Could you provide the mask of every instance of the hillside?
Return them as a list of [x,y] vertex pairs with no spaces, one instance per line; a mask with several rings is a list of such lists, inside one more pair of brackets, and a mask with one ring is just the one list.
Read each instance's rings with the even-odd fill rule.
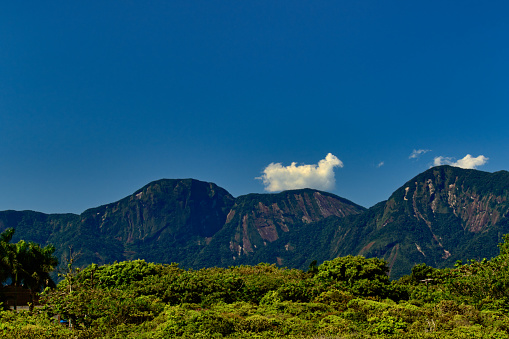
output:
[[489,173],[476,170],[468,170],[447,166],[432,168],[410,180],[392,194],[388,200],[373,207],[364,215],[354,222],[355,227],[369,228],[369,233],[360,243],[354,252],[368,256],[384,257],[392,267],[391,275],[398,276],[409,271],[414,264],[423,263],[436,267],[452,266],[457,260],[491,258],[498,253],[497,244],[501,242],[503,234],[509,233],[509,226],[507,218],[509,207],[509,172],[504,171],[493,173]]
[[295,268],[306,269],[313,260],[320,262],[349,254],[383,258],[389,262],[392,277],[398,277],[409,272],[415,264],[424,263],[436,267],[452,266],[458,260],[490,258],[497,254],[502,235],[509,232],[508,214],[509,208],[509,173],[505,171],[493,173],[443,166],[431,168],[408,181],[391,195],[388,200],[366,209],[352,202],[329,193],[308,189],[287,191],[276,194],[250,194],[235,198],[222,188],[214,184],[191,179],[166,179],[155,181],[117,202],[90,209],[80,214],[46,214],[30,211],[0,211],[0,232],[9,227],[16,228],[16,240],[21,238],[45,245],[50,243],[56,246],[61,263],[69,256],[69,249],[78,254],[77,266],[84,266],[93,263],[101,264],[138,258],[161,263],[178,262],[184,267],[195,268],[249,264],[264,262]]
[[[323,229],[318,222],[333,218],[340,219],[349,216],[363,213],[365,208],[329,193],[308,189],[281,192],[277,194],[251,194],[237,198],[235,204],[230,211],[224,226],[212,239],[210,243],[202,252],[195,262],[194,267],[221,266],[227,266],[243,264],[256,264],[260,262],[276,263],[280,266],[299,267],[306,267],[313,259],[310,252],[314,245],[329,237],[328,233],[335,232],[331,229]],[[306,238],[306,243],[302,246],[296,246],[297,242],[291,239]],[[310,237],[311,233],[316,236]]]
[[235,199],[225,190],[214,184],[191,179],[169,180],[154,181],[120,201],[87,210],[80,215],[68,214],[53,214],[49,215],[28,211],[19,212],[11,211],[0,212],[0,230],[10,227],[16,228],[15,240],[21,238],[34,241],[42,244],[51,243],[57,247],[56,253],[63,262],[69,255],[69,247],[72,246],[72,251],[79,254],[76,262],[78,266],[93,263],[101,264],[140,258],[158,262],[188,262],[187,258],[192,258],[206,242],[208,238],[215,234],[222,226]]

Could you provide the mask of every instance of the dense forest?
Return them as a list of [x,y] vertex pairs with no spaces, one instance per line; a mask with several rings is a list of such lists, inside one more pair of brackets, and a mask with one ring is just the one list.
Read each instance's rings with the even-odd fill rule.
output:
[[[382,259],[357,256],[339,257],[321,264],[312,263],[308,270],[288,269],[262,263],[255,266],[244,265],[226,268],[183,269],[177,264],[156,264],[138,260],[102,265],[93,264],[82,269],[74,268],[71,256],[57,286],[51,286],[46,272],[55,265],[51,247],[42,248],[32,243],[10,243],[13,230],[1,234],[2,282],[40,290],[40,306],[24,311],[0,310],[0,332],[4,338],[375,338],[509,338],[509,235],[499,247],[499,255],[490,260],[459,262],[452,268],[438,269],[422,264],[414,266],[410,275],[391,281],[388,276],[388,263]],[[32,254],[28,262],[20,259]]]

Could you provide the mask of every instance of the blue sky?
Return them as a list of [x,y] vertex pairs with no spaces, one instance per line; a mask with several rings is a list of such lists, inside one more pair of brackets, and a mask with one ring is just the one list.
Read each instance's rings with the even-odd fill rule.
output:
[[[264,174],[270,164],[283,169],[267,180],[282,180],[292,161],[297,169],[304,164],[316,174],[318,163],[330,153],[342,164],[326,168],[327,184],[319,180],[306,181],[367,207],[385,199],[408,180],[432,166],[439,156],[443,163],[454,163],[469,154],[489,159],[476,168],[491,172],[509,169],[509,26],[507,1],[268,1],[100,1],[4,2],[0,8],[0,210],[35,210],[49,213],[76,212],[121,199],[151,181],[162,178],[191,178],[214,182],[236,196],[264,191]],[[411,159],[414,150],[430,150]]]

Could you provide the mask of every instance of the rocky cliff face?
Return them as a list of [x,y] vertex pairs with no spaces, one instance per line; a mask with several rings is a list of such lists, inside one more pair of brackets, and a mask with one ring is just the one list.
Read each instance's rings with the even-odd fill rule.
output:
[[115,203],[88,210],[82,214],[82,223],[89,221],[97,225],[98,232],[112,234],[118,240],[129,244],[139,241],[176,239],[190,235],[198,236],[204,238],[213,236],[224,224],[228,212],[233,205],[234,199],[227,191],[213,184],[190,179],[183,180],[160,180],[147,185],[130,196]]
[[[195,268],[218,265],[225,266],[240,263],[254,264],[263,261],[283,263],[273,252],[280,248],[286,251],[296,248],[278,240],[286,234],[298,232],[303,225],[310,225],[331,216],[341,217],[363,213],[364,208],[332,194],[309,189],[289,191],[278,194],[251,194],[235,199],[225,190],[214,184],[191,179],[175,180],[164,179],[149,184],[125,198],[116,202],[87,210],[80,215],[48,215],[30,211],[20,212],[10,211],[0,212],[0,231],[8,227],[17,227],[17,236],[43,244],[54,243],[62,262],[69,254],[69,247],[72,246],[74,252],[80,253],[76,265],[83,265],[141,258],[157,262],[179,262],[182,266]],[[299,246],[299,251],[307,252],[306,246]]]
[[[275,263],[279,265],[291,267],[306,268],[313,259],[320,259],[330,253],[328,240],[332,237],[337,228],[335,221],[363,213],[365,208],[332,194],[309,189],[303,189],[283,192],[278,194],[254,194],[238,197],[229,213],[223,228],[212,237],[211,242],[202,250],[193,263],[194,267],[202,267],[206,265],[219,266],[227,266],[245,264],[256,264],[260,262]],[[320,251],[319,256],[312,258],[319,247]],[[327,220],[327,224],[319,224]]]
[[0,232],[8,227],[16,228],[15,236],[43,244],[51,243],[55,245],[62,263],[69,254],[69,247],[79,254],[75,265],[87,265],[93,262],[101,264],[117,261],[141,258],[157,262],[180,262],[188,265],[216,232],[224,225],[227,215],[235,200],[227,191],[214,184],[191,179],[173,180],[165,179],[153,182],[120,201],[88,210],[79,215],[49,215],[28,211],[18,212],[12,211],[0,212]]
[[0,211],[0,232],[9,227],[16,227],[15,242],[21,238],[45,245],[50,243],[55,245],[63,263],[71,245],[79,255],[77,266],[140,258],[156,262],[179,262],[182,266],[197,268],[215,266],[225,266],[265,262],[304,269],[313,260],[323,261],[350,254],[381,257],[387,260],[391,267],[391,276],[396,278],[409,272],[415,264],[424,263],[437,267],[450,266],[457,260],[490,258],[498,254],[497,245],[509,230],[509,173],[504,171],[492,173],[443,166],[430,169],[407,182],[388,199],[367,210],[347,200],[328,193],[308,189],[288,191],[277,194],[251,194],[235,198],[217,185],[192,179],[155,181],[120,201],[88,210],[81,214],[58,214],[50,215],[29,211]]
[[230,249],[234,258],[254,252],[258,247],[265,246],[278,240],[282,234],[298,230],[300,226],[319,221],[331,216],[343,217],[362,213],[366,209],[345,199],[326,193],[308,189],[283,192],[279,194],[252,194],[237,198],[235,205],[231,210],[226,221],[226,227],[236,230],[229,242]]
[[111,237],[124,246],[124,259],[134,259],[140,257],[156,261],[189,263],[189,257],[200,250],[216,232],[220,230],[224,224],[229,210],[233,205],[235,199],[225,190],[214,184],[191,179],[175,180],[166,179],[153,182],[118,202],[89,210],[83,213],[81,223],[88,224],[99,234]]
[[[459,259],[464,260],[467,254],[469,258],[490,257],[497,254],[497,245],[501,240],[501,234],[509,232],[506,226],[509,209],[509,173],[504,171],[495,173],[488,173],[475,170],[468,170],[447,166],[433,168],[417,176],[405,184],[393,194],[371,221],[366,222],[373,230],[364,242],[360,252],[369,256],[373,255],[385,257],[393,266],[406,267],[407,272],[414,264],[423,262],[435,266],[447,266]],[[483,246],[477,243],[483,241]]]
[[[411,205],[411,209],[415,218],[423,220],[426,224],[430,225],[437,214],[446,214],[451,213],[460,219],[465,231],[477,233],[485,230],[498,222],[507,215],[509,208],[508,200],[509,196],[509,188],[502,172],[493,174],[470,170],[460,170],[449,166],[435,168],[418,177],[412,182],[408,182],[404,187],[404,193],[403,200]],[[497,191],[488,191],[481,183],[497,182]]]

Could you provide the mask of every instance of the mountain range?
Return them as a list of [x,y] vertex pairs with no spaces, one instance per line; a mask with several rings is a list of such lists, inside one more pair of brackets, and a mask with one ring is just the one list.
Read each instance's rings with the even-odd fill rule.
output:
[[83,266],[93,263],[101,264],[138,258],[161,263],[177,262],[183,267],[196,269],[215,266],[251,265],[263,262],[294,268],[307,269],[314,260],[320,262],[349,254],[383,258],[389,262],[391,278],[397,278],[409,273],[415,264],[423,263],[436,267],[452,266],[458,260],[490,258],[498,254],[498,244],[509,230],[509,171],[491,173],[448,166],[432,167],[405,183],[387,199],[368,209],[333,194],[311,189],[290,190],[275,194],[249,194],[235,198],[224,189],[214,184],[191,179],[164,179],[153,182],[117,202],[89,209],[81,214],[47,214],[31,211],[0,211],[0,232],[10,227],[16,228],[14,242],[20,239],[37,242],[42,245],[53,244],[62,264],[75,255],[75,266]]

